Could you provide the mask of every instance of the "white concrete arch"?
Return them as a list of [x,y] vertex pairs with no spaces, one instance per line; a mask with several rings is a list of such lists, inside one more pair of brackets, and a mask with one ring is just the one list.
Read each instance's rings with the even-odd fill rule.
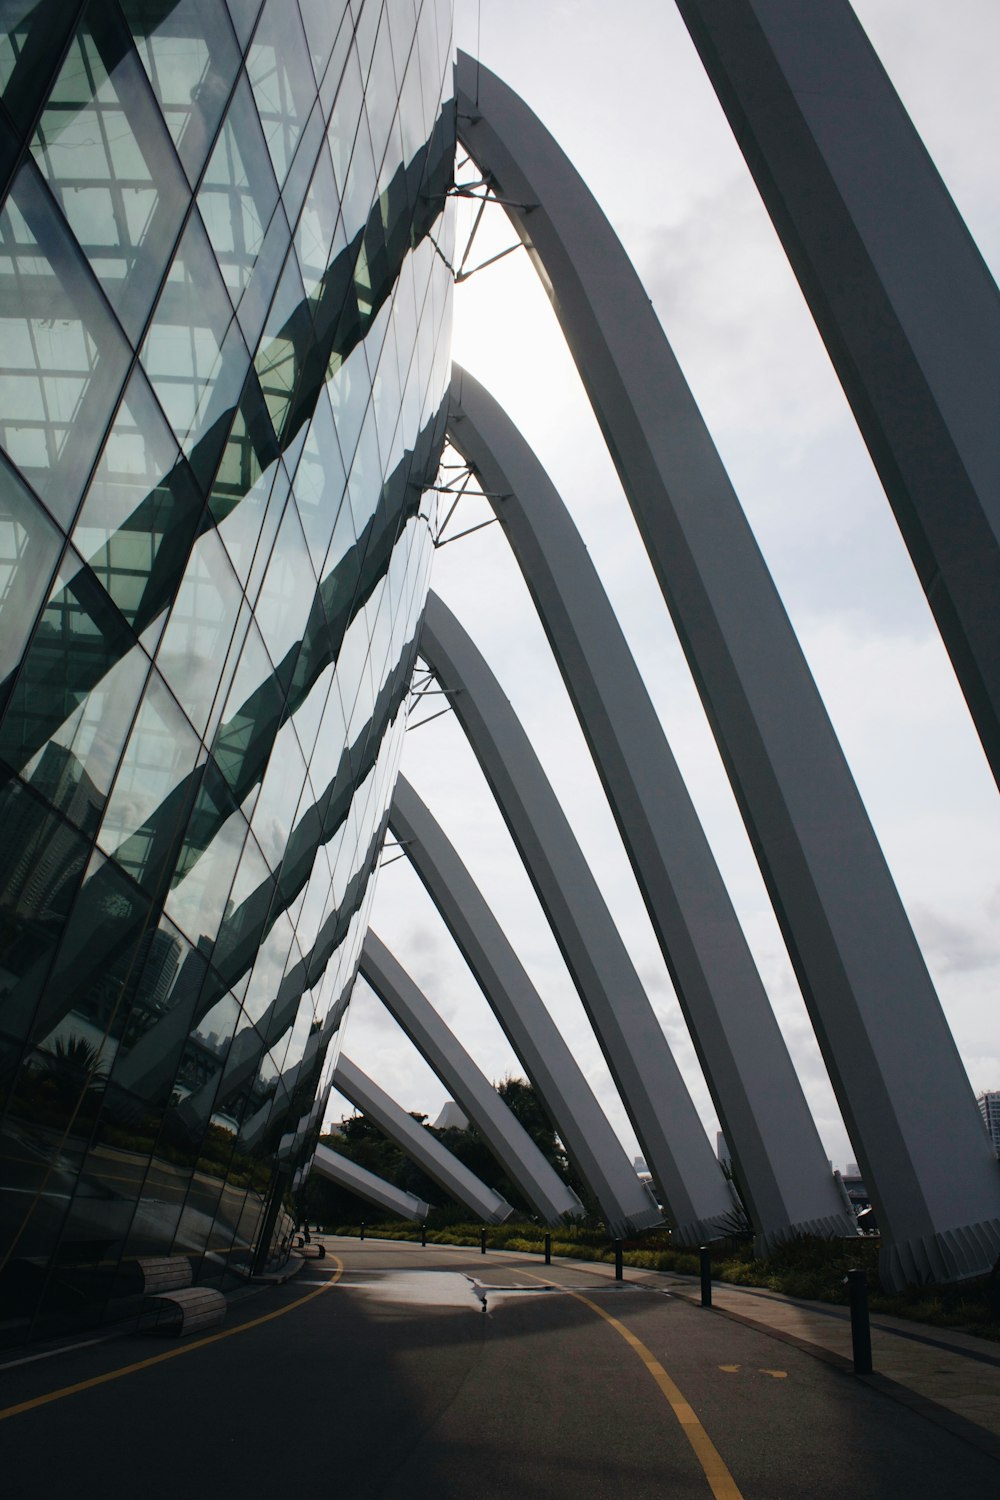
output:
[[456,76],[460,141],[500,196],[547,289],[621,479],[722,754],[884,1233],[883,1276],[890,1284],[984,1274],[1000,1253],[1000,1176],[950,1030],[842,751],[749,525],[672,350],[623,247],[582,179],[532,111],[486,67],[459,53]]

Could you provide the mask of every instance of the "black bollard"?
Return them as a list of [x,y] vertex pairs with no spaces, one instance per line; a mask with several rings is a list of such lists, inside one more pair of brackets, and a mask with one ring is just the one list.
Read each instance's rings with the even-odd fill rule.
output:
[[845,1279],[849,1289],[853,1361],[855,1374],[871,1374],[873,1367],[868,1301],[867,1275],[865,1269],[853,1269],[847,1272]]
[[482,1255],[486,1255],[486,1244],[487,1232],[485,1226],[480,1230],[480,1251]]
[[365,1238],[365,1222],[361,1220],[360,1227],[359,1237],[362,1242]]
[[699,1251],[701,1290],[701,1306],[706,1307],[712,1307],[712,1299],[711,1253],[707,1246],[700,1246]]
[[615,1255],[615,1281],[623,1281],[623,1249],[621,1240],[614,1241]]
[[426,1225],[421,1223],[421,1246],[426,1248]]
[[551,1266],[551,1234],[546,1232],[544,1236],[544,1263]]

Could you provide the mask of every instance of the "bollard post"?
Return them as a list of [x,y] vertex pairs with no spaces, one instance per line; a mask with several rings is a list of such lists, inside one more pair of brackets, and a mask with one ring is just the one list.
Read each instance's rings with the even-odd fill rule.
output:
[[547,1231],[544,1236],[544,1263],[551,1266],[551,1234]]
[[701,1306],[711,1308],[712,1301],[711,1252],[707,1246],[700,1246],[699,1251],[701,1290]]
[[480,1235],[480,1253],[485,1256],[486,1253],[486,1244],[487,1232],[485,1226],[481,1228]]
[[855,1374],[871,1374],[873,1366],[868,1301],[867,1275],[865,1269],[856,1269],[849,1270],[845,1278],[849,1291],[853,1361]]
[[362,1242],[365,1238],[365,1221],[360,1221],[360,1230],[359,1237]]
[[421,1226],[421,1246],[426,1248],[426,1225],[422,1223]]
[[615,1281],[623,1281],[623,1276],[622,1241],[619,1239],[614,1242],[615,1250]]

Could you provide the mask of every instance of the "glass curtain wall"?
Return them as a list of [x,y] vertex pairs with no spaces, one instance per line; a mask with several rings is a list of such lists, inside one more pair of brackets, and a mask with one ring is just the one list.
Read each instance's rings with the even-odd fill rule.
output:
[[0,1336],[9,1342],[101,1319],[138,1292],[144,1256],[186,1255],[199,1278],[237,1278],[280,1254],[289,1229],[286,1190],[311,1148],[363,934],[405,723],[406,695],[426,588],[450,339],[450,217],[444,210],[454,162],[450,0],[0,0],[0,966]]

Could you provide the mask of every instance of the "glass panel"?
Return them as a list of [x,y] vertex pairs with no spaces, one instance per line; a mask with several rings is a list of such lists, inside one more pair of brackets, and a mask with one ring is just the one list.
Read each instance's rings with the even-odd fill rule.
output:
[[104,802],[110,790],[150,664],[142,649],[136,645],[107,672],[46,744],[26,765],[24,777],[65,814],[90,834],[95,831]]
[[144,323],[179,228],[188,192],[144,74],[112,7],[89,7],[51,93],[30,149],[128,334],[134,339]]
[[99,843],[141,882],[148,866],[157,871],[156,859],[162,860],[164,850],[156,847],[158,839],[169,838],[176,827],[179,809],[167,798],[179,789],[195,767],[199,752],[198,742],[172,697],[154,674],[150,679],[99,834]]
[[122,7],[169,130],[192,185],[203,164],[214,136],[241,58],[222,0],[122,0]]
[[315,582],[303,533],[294,506],[288,506],[275,545],[258,602],[255,617],[273,662],[280,668],[299,645],[315,599]]
[[135,369],[88,492],[73,535],[75,545],[90,564],[114,602],[138,632],[166,606],[184,566],[205,503],[140,369]]
[[[345,8],[344,20],[339,29],[320,87],[320,99],[324,114],[328,119],[343,76],[346,62],[353,43],[353,20],[349,11]],[[317,0],[307,0],[308,5],[315,6]],[[318,0],[319,6],[325,10],[322,0]]]
[[182,863],[178,871],[179,877],[167,900],[165,910],[194,943],[206,938],[214,941],[227,906],[232,882],[246,839],[248,824],[240,811],[234,810],[215,833],[205,851],[185,869]]
[[245,842],[215,949],[216,966],[231,988],[238,988],[239,981],[249,973],[260,938],[267,929],[276,886],[254,837],[250,833]]
[[[310,756],[310,775],[316,796],[321,798],[330,791],[344,752],[347,726],[339,689],[335,681],[330,688],[323,710],[321,732],[317,735],[315,747]],[[310,696],[310,702],[319,694],[315,691]]]
[[238,297],[237,314],[248,348],[257,348],[277,282],[286,259],[291,233],[280,201],[268,225],[263,244],[257,256],[245,290],[240,297],[238,290],[233,290],[234,298]]
[[313,874],[308,882],[296,922],[296,935],[300,948],[309,953],[316,940],[323,922],[329,914],[331,907],[331,875],[325,852],[321,849],[316,858]]
[[256,626],[251,624],[240,658],[221,724],[212,747],[213,760],[241,802],[256,788],[271,743],[285,712],[286,687],[277,678]]
[[279,195],[256,111],[246,79],[241,75],[198,195],[198,205],[223,276],[236,304],[248,285]]
[[322,81],[335,43],[342,32],[351,33],[352,23],[347,0],[300,0],[299,7],[317,83]]
[[123,381],[130,353],[90,272],[61,221],[33,163],[23,165],[0,214],[0,346],[3,350],[3,370],[0,376],[0,442],[63,526],[70,521]]
[[44,597],[62,545],[62,539],[40,506],[21,483],[12,469],[0,457],[0,684],[16,666],[35,621],[36,613]]
[[305,290],[310,298],[315,298],[331,260],[331,252],[337,227],[339,208],[339,198],[328,152],[325,146],[320,151],[295,238],[296,250]]
[[32,128],[50,82],[53,62],[59,56],[76,19],[77,6],[66,4],[66,0],[0,0],[0,94],[9,113],[25,133]]
[[[206,737],[212,707],[221,692],[223,698],[227,678],[226,663],[237,632],[237,621],[244,598],[222,545],[210,531],[198,539],[184,573],[155,662],[200,736]],[[249,611],[245,611],[242,632],[249,626]]]
[[261,7],[262,0],[225,0],[241,47],[245,50]]
[[306,781],[306,766],[290,719],[284,725],[276,738],[253,814],[252,827],[262,852],[272,870],[277,869],[285,852],[295,815]]
[[231,509],[223,509],[242,488],[248,468],[254,470],[231,436],[213,491],[213,509],[217,517],[218,531],[252,606],[255,600],[287,498],[289,482],[283,464],[276,460],[258,477]]
[[93,687],[136,645],[134,637],[90,571],[69,551],[56,578],[10,697],[0,730],[0,759],[19,771],[67,723]]
[[282,191],[282,200],[289,223],[294,225],[298,220],[309,183],[315,168],[318,153],[324,141],[325,121],[321,105],[318,100],[313,105],[306,124],[300,136]]
[[199,480],[209,484],[218,464],[230,422],[224,422],[225,414],[234,412],[250,360],[234,319],[199,216],[192,215],[165,285],[140,356],[155,393]]
[[265,329],[255,361],[255,368],[274,429],[280,440],[284,432],[296,386],[313,343],[313,332],[295,256],[289,255],[274,302],[268,316]]
[[91,843],[46,803],[15,780],[9,780],[0,793],[0,817],[6,835],[0,846],[0,966],[3,972],[3,1002],[0,1006],[0,1045],[5,1061],[5,1073],[29,1034],[54,950],[64,927],[89,857]]
[[168,1100],[183,1046],[201,1006],[208,970],[203,954],[189,945],[169,921],[162,919],[158,927],[150,927],[141,939],[142,963],[138,966],[133,1001],[122,1023],[117,1050],[109,1078],[108,1097],[113,1103],[113,1114],[134,1120],[140,1112],[149,1135],[149,1148],[153,1147],[159,1114]]
[[322,398],[318,401],[295,476],[293,487],[296,502],[316,571],[321,572],[345,489],[346,482],[337,436],[328,402]]
[[342,209],[346,232],[350,237],[364,226],[370,215],[376,194],[377,172],[365,113],[363,110],[359,125],[345,185],[342,191]]
[[315,84],[297,8],[283,0],[267,0],[247,56],[246,67],[278,183],[283,184],[299,138],[315,97]]
[[293,930],[289,920],[284,913],[278,915],[268,935],[258,950],[250,982],[243,1002],[245,1015],[241,1023],[241,1027],[249,1021],[257,1021],[264,1013],[271,1002],[278,993],[282,978],[293,944]]
[[[347,57],[328,128],[328,137],[336,182],[342,195],[347,178],[349,165],[363,105],[363,86],[356,48],[352,43]],[[352,220],[345,230],[352,237],[360,226]]]
[[389,38],[388,11],[384,9],[377,37],[371,71],[366,84],[366,106],[375,166],[381,166],[386,151],[393,119],[396,112],[398,93]]

